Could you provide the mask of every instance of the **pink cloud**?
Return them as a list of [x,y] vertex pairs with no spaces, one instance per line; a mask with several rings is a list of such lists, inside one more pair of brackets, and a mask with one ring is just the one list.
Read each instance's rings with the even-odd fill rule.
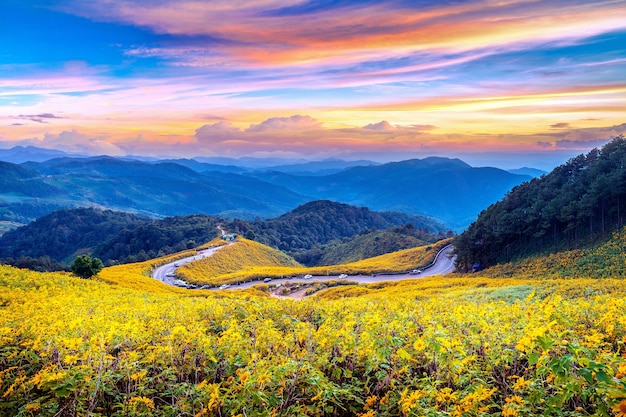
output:
[[390,124],[390,123],[386,121],[382,121],[377,123],[369,124],[363,127],[363,129],[367,130],[380,131],[388,131],[395,130],[395,127]]
[[235,138],[242,135],[242,131],[227,122],[221,121],[216,123],[204,125],[195,131],[195,136],[200,142],[205,143],[220,142],[229,139]]
[[276,117],[268,119],[261,123],[255,125],[251,125],[245,132],[256,132],[283,131],[291,131],[295,130],[299,131],[304,130],[319,129],[323,125],[315,119],[309,116],[294,115],[289,117]]

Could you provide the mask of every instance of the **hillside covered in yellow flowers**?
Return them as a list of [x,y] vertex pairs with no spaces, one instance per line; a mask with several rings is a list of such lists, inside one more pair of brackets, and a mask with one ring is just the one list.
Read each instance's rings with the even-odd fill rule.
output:
[[[63,273],[38,273],[0,265],[0,416],[534,416],[620,416],[626,415],[626,282],[613,266],[625,248],[626,236],[623,231],[602,247],[486,270],[482,275],[448,276],[327,289],[300,301],[273,298],[259,288],[242,291],[190,291],[168,286],[149,277],[150,265],[187,256],[183,253],[161,260],[105,268],[95,280],[82,280]],[[593,259],[604,273],[567,275],[568,268],[582,270],[585,260]],[[241,259],[252,271],[260,260]],[[363,260],[378,266],[390,260]]]

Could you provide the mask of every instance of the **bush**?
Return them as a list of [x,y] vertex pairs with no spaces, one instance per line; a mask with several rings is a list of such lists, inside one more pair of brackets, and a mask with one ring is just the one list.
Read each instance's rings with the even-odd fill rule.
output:
[[71,269],[74,274],[82,278],[90,278],[95,275],[96,275],[103,269],[103,265],[102,261],[98,258],[92,258],[87,255],[83,255],[76,257],[74,261],[71,266]]

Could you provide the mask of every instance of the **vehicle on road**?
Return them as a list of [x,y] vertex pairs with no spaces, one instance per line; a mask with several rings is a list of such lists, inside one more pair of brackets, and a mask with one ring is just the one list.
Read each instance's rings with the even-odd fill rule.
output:
[[266,278],[263,280],[266,284],[267,283],[272,281],[272,278],[268,278],[270,277]]
[[311,274],[307,274],[302,278],[307,279],[311,279],[313,276]]
[[224,284],[219,287],[220,290],[224,290],[230,287],[230,284]]
[[185,281],[178,279],[176,280],[174,280],[173,284],[180,287],[187,287],[187,283]]
[[348,277],[348,275],[346,274],[341,274],[337,277],[340,279],[344,279]]
[[423,271],[420,269],[414,269],[410,272],[413,274],[419,274]]

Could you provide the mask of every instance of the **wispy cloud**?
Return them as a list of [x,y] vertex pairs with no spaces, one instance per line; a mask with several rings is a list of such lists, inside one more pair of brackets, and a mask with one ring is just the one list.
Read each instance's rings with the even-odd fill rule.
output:
[[[48,10],[42,21],[63,17],[65,39],[77,39],[71,46],[33,28],[12,27],[23,32],[15,40],[28,40],[0,58],[0,122],[4,141],[29,140],[74,151],[82,146],[94,152],[195,155],[200,154],[332,154],[361,151],[402,153],[458,151],[519,150],[550,152],[560,149],[578,149],[624,131],[625,71],[626,5],[623,1],[543,0],[420,1],[396,0],[371,1],[263,0],[111,0],[91,2],[79,0],[46,0],[44,7],[19,6],[35,14]],[[29,51],[21,60],[16,50]],[[94,36],[81,38],[83,32]]]
[[63,118],[50,113],[40,113],[42,114],[28,115],[22,115],[14,116],[14,118],[28,120],[39,123],[48,123],[47,119],[61,119]]

